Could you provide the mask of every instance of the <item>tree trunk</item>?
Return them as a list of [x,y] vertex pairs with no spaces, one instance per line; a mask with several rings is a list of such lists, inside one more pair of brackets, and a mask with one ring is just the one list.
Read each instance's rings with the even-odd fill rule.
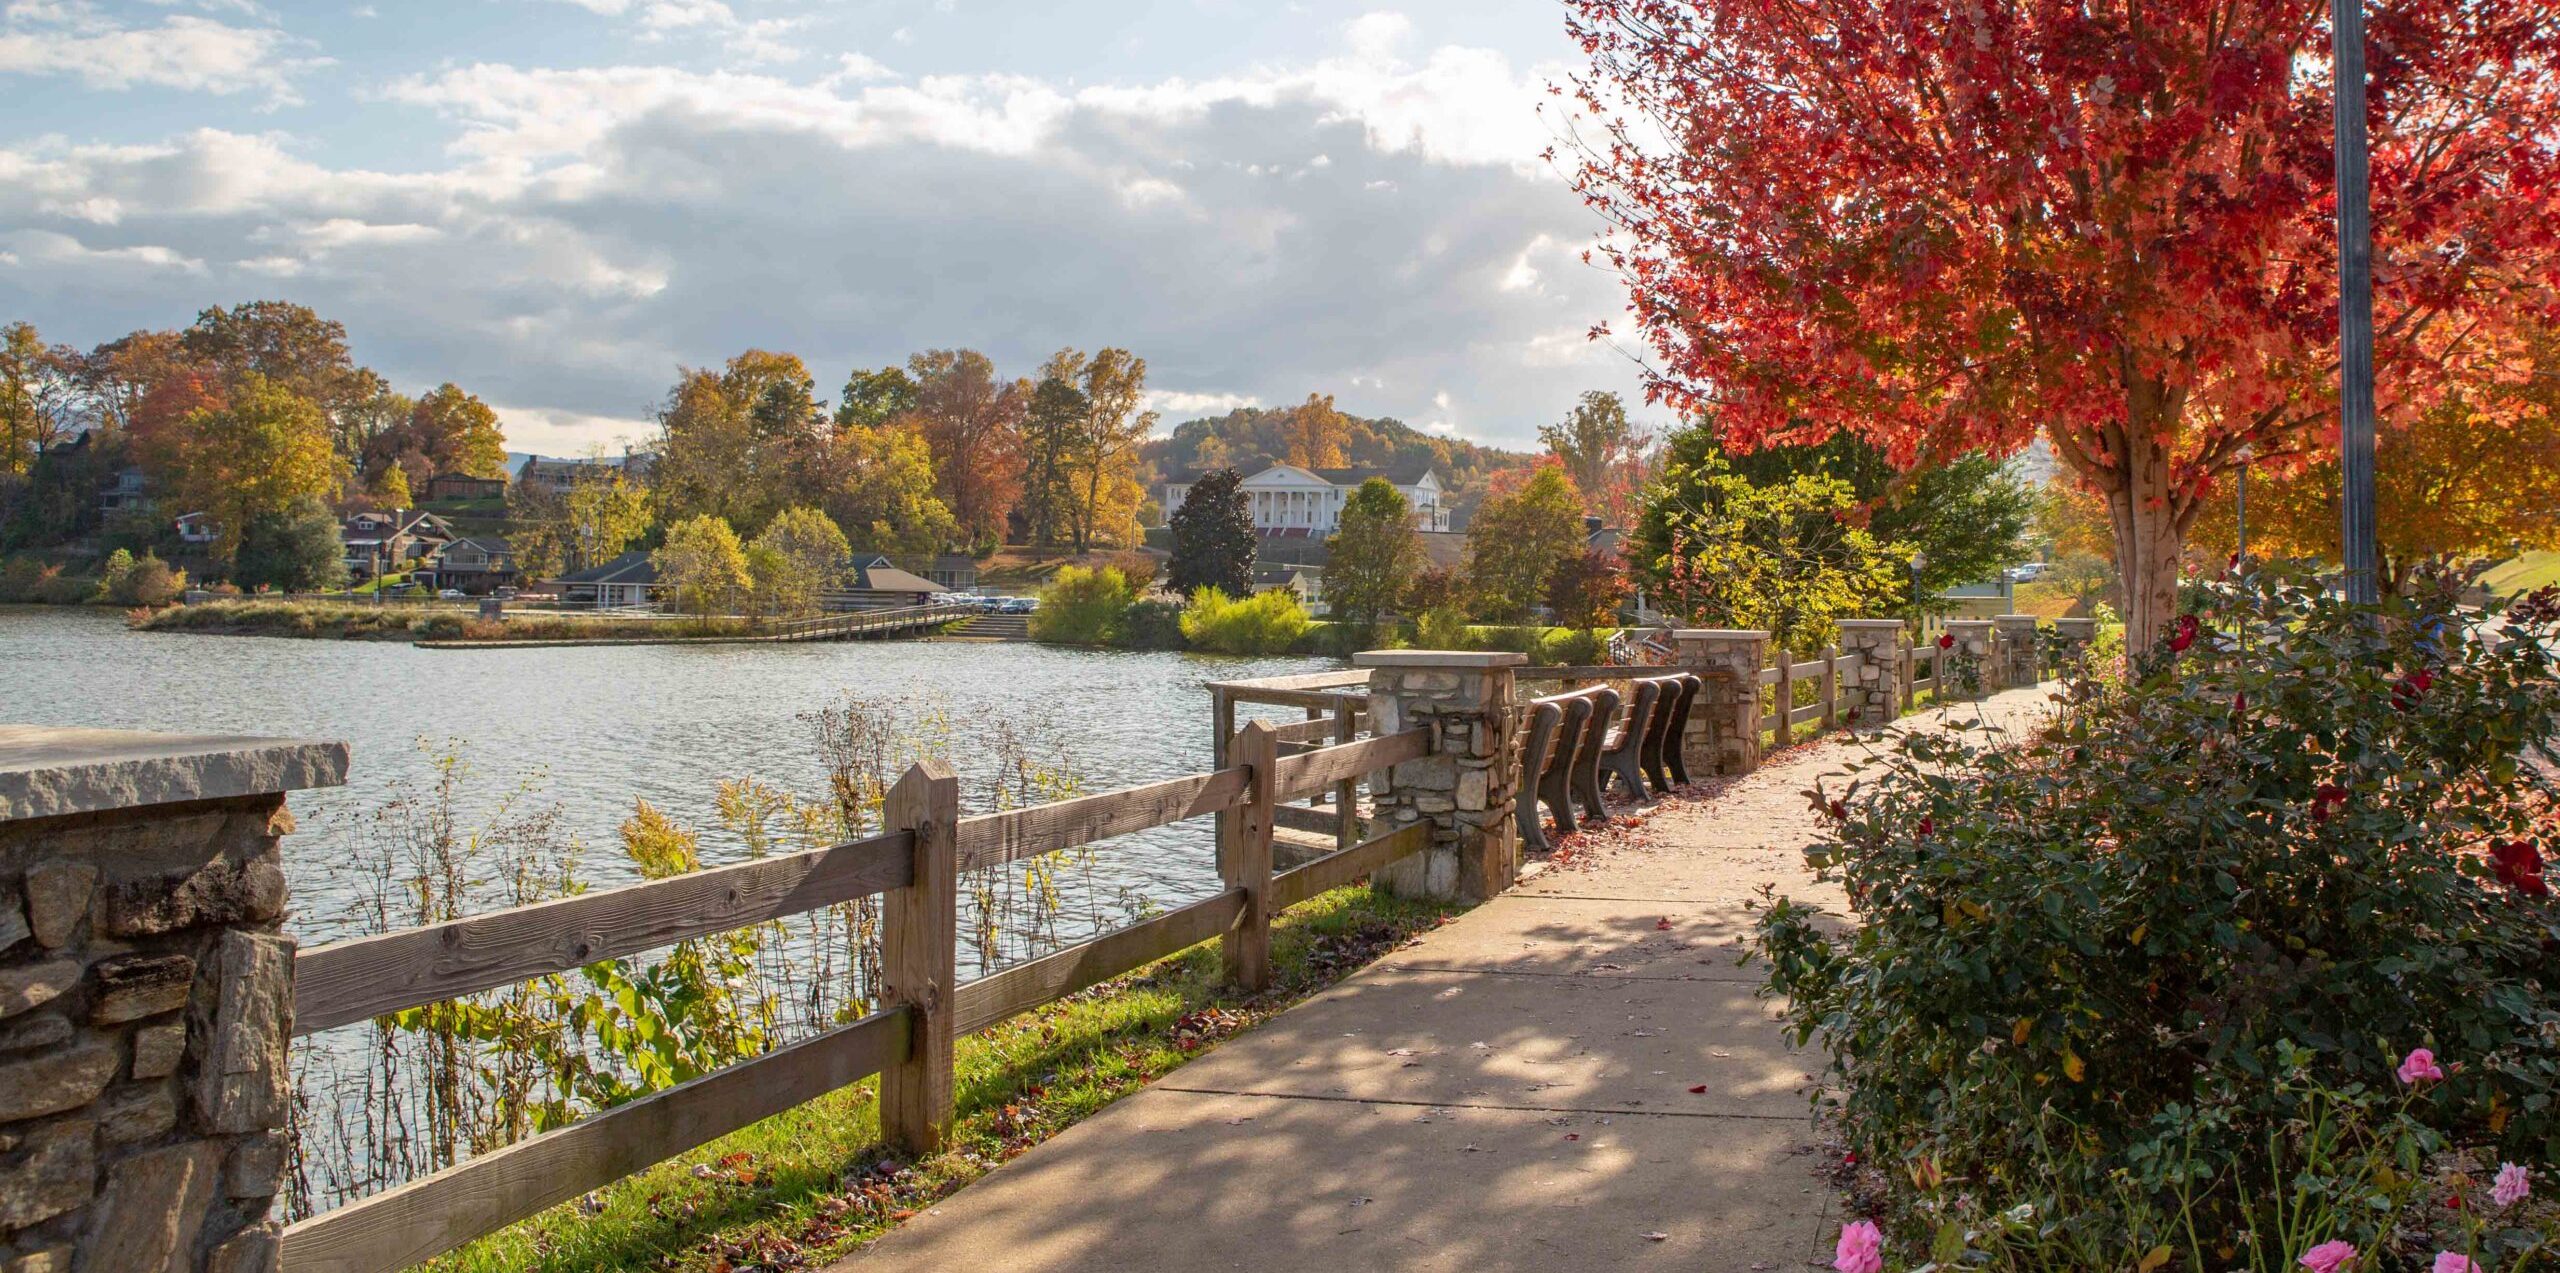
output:
[[2165,448],[2152,441],[2153,431],[2139,413],[2128,430],[2122,468],[2109,472],[2116,481],[2105,491],[2116,540],[2117,561],[2125,599],[2126,643],[2129,651],[2145,650],[2164,632],[2176,613],[2177,576],[2184,545],[2185,522],[2176,492],[2171,489],[2169,456]]

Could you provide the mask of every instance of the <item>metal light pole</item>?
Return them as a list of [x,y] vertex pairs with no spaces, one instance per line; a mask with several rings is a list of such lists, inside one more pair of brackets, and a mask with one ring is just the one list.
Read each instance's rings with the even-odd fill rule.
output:
[[2254,458],[2253,447],[2244,445],[2236,455],[2239,465],[2236,512],[2237,540],[2234,566],[2245,570],[2247,562],[2246,540],[2247,530],[2246,516],[2248,483],[2251,462]]
[[2370,604],[2378,599],[2376,587],[2374,485],[2375,429],[2370,204],[2362,0],[2332,0],[2336,204],[2339,247],[2340,413],[2342,432],[2342,552],[2346,595],[2351,602]]

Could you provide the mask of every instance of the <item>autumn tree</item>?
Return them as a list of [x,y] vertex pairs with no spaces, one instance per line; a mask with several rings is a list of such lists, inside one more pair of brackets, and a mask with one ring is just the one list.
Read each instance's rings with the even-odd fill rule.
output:
[[821,511],[807,507],[792,507],[778,514],[748,547],[756,612],[766,615],[796,615],[817,613],[822,590],[840,586],[851,563],[851,549],[841,529]]
[[1615,392],[1586,391],[1563,421],[1540,427],[1539,436],[1551,455],[1555,456],[1597,513],[1612,525],[1624,527],[1633,519],[1645,477],[1646,437],[1627,417],[1623,402]]
[[655,479],[664,515],[671,520],[710,514],[752,534],[794,498],[802,467],[828,431],[814,399],[814,380],[797,356],[752,348],[732,358],[718,370],[685,369],[659,414],[661,433]]
[[1657,554],[1640,538],[1629,541],[1666,612],[1687,626],[1768,630],[1781,647],[1805,655],[1833,640],[1835,619],[1900,611],[1907,602],[1910,544],[1879,540],[1852,517],[1861,504],[1848,480],[1815,470],[1758,482],[1737,472],[1723,454],[1710,448],[1689,458],[1676,449],[1650,493],[1646,524],[1663,527],[1663,547]]
[[1021,425],[1033,390],[1027,383],[1000,381],[989,358],[975,350],[943,350],[916,354],[907,367],[916,387],[916,406],[903,418],[926,442],[933,456],[939,495],[971,541],[985,546],[1001,542],[1007,518],[1022,493]]
[[876,428],[892,422],[915,408],[917,401],[917,386],[904,367],[893,365],[874,370],[854,369],[849,375],[833,417],[839,429]]
[[826,466],[813,493],[827,516],[842,529],[853,549],[916,556],[935,554],[961,540],[958,523],[936,493],[937,485],[930,452],[921,437],[896,427],[855,427],[841,430],[827,448]]
[[[2506,401],[2481,402],[2469,394],[2457,395],[2424,412],[2387,419],[2377,429],[2375,469],[2376,537],[2384,591],[2404,591],[2420,563],[2441,559],[2455,565],[2482,565],[2518,551],[2560,547],[2560,378],[2560,349],[2539,337],[2536,375],[2513,390],[2492,390]],[[2335,562],[2340,556],[2340,472],[2335,456],[2324,453],[2299,468],[2277,461],[2252,474],[2247,496],[2248,541],[2252,557],[2311,556]],[[2198,520],[2195,542],[2217,560],[2238,549],[2237,483],[2223,483],[2213,493]]]
[[1259,543],[1252,519],[1249,498],[1241,489],[1241,477],[1232,467],[1205,474],[1195,481],[1168,520],[1173,546],[1166,584],[1179,595],[1189,596],[1202,587],[1214,588],[1233,598],[1250,594],[1252,569]]
[[27,473],[41,450],[70,434],[75,403],[72,373],[78,355],[70,349],[45,345],[33,324],[18,322],[0,328],[0,474]]
[[1356,639],[1365,639],[1382,617],[1400,604],[1425,560],[1408,501],[1393,485],[1380,478],[1369,478],[1346,498],[1330,542],[1322,589],[1330,610],[1353,629]]
[[1617,626],[1621,609],[1633,593],[1624,559],[1616,553],[1599,549],[1588,549],[1558,565],[1548,578],[1546,600],[1557,625],[1581,629],[1594,629]]
[[730,613],[753,586],[744,546],[735,531],[726,521],[711,515],[697,515],[671,526],[662,545],[650,556],[659,583],[670,589],[679,612],[697,615]]
[[216,555],[227,562],[238,551],[244,531],[256,517],[286,514],[309,500],[334,494],[344,473],[332,446],[328,422],[316,402],[251,370],[242,375],[221,404],[192,410],[161,442],[166,449],[154,465],[174,508],[208,514],[217,530]]
[[123,337],[102,343],[80,357],[74,371],[90,420],[111,433],[120,433],[130,429],[134,412],[152,388],[189,366],[176,331],[137,330]]
[[1105,347],[1084,364],[1081,388],[1087,410],[1078,446],[1072,451],[1076,498],[1072,523],[1077,551],[1084,553],[1106,538],[1125,543],[1134,538],[1140,493],[1136,475],[1136,449],[1157,424],[1157,414],[1140,409],[1145,393],[1146,362],[1124,349]]
[[1489,498],[1478,510],[1467,531],[1467,572],[1476,617],[1487,622],[1522,622],[1546,596],[1548,580],[1558,567],[1583,553],[1586,537],[1582,497],[1560,465],[1546,462],[1513,492]]
[[646,533],[652,521],[649,493],[618,465],[604,463],[599,447],[564,492],[538,482],[511,483],[507,497],[511,547],[526,579],[539,579],[579,572],[613,559]]
[[1333,396],[1310,393],[1304,402],[1288,411],[1285,423],[1285,463],[1308,469],[1336,468],[1346,465],[1345,446],[1349,431],[1347,419],[1335,407]]
[[[2337,337],[2329,77],[2328,28],[2317,0],[2174,0],[2053,5],[2004,0],[1918,11],[1898,0],[1569,0],[1569,27],[1593,61],[1573,85],[1583,115],[1576,186],[1612,228],[1594,249],[1624,276],[1639,330],[1658,358],[1648,389],[1682,413],[1718,412],[1736,450],[1857,431],[1908,469],[1960,451],[2013,452],[2042,427],[2066,469],[2107,499],[2134,644],[2148,643],[2172,609],[2177,561],[2205,497],[2248,445],[2265,455],[2333,450]],[[2385,418],[2410,418],[2512,366],[2512,319],[2551,304],[2553,137],[2560,136],[2560,28],[2549,0],[2494,5],[2412,0],[2378,8],[2369,26],[2376,363]]]
[[[413,451],[423,459],[426,478],[446,473],[493,478],[504,473],[507,458],[504,437],[495,412],[477,397],[448,382],[417,399],[408,419],[405,453]],[[423,481],[415,472],[412,479]]]

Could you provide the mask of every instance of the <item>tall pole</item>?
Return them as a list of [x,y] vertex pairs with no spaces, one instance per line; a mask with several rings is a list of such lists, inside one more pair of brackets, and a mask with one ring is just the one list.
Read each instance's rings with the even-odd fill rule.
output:
[[2347,599],[2370,604],[2378,599],[2376,587],[2374,488],[2375,432],[2368,143],[2366,121],[2365,60],[2362,0],[2332,0],[2334,42],[2333,75],[2337,225],[2339,248],[2340,400],[2343,486],[2341,540]]

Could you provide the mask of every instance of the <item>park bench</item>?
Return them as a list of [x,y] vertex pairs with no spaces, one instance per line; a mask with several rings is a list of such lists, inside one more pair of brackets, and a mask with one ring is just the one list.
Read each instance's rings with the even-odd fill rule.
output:
[[1559,835],[1571,835],[1578,827],[1572,803],[1578,798],[1585,802],[1587,817],[1606,817],[1597,789],[1598,743],[1618,702],[1614,691],[1596,687],[1535,699],[1528,705],[1523,740],[1522,775],[1517,803],[1517,819],[1522,842],[1538,852],[1551,848],[1540,825],[1539,804],[1544,803]]

